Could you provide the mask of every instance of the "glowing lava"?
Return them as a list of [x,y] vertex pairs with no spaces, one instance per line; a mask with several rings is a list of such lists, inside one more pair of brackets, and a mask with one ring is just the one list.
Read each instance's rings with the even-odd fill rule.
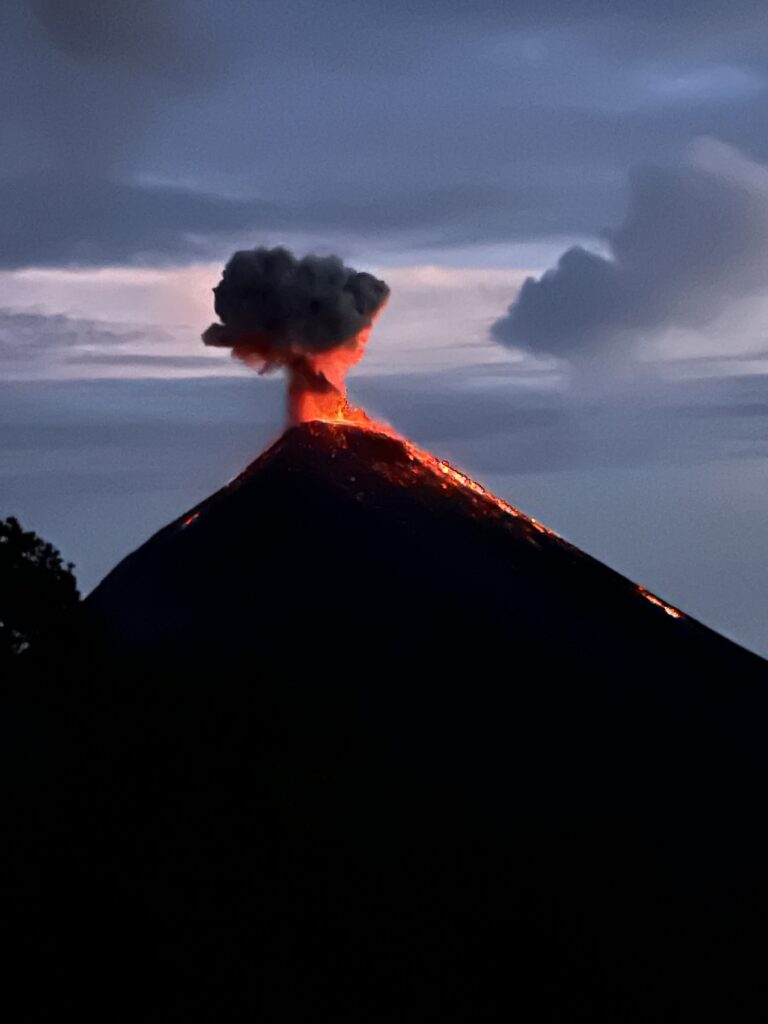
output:
[[308,352],[300,346],[275,352],[270,346],[267,338],[251,335],[232,347],[233,356],[263,374],[284,366],[288,375],[288,423],[294,425],[319,420],[325,422],[351,422],[361,424],[369,422],[364,412],[350,407],[346,395],[345,377],[349,369],[362,359],[373,326],[373,322],[347,341],[325,352]]
[[[421,470],[425,470],[441,478],[442,489],[447,490],[454,487],[467,491],[493,505],[507,515],[524,520],[540,533],[558,538],[556,533],[501,499],[449,463],[420,448],[398,433],[389,425],[372,419],[364,410],[350,405],[347,398],[344,377],[348,368],[362,358],[365,343],[370,332],[368,327],[353,349],[332,352],[312,358],[311,376],[304,372],[292,372],[289,387],[289,410],[291,423],[321,422],[327,424],[347,424],[396,440],[404,447],[409,461]],[[326,384],[318,388],[316,378],[318,374]],[[308,378],[313,384],[308,390],[305,386]]]
[[[453,489],[471,500],[475,515],[502,514],[523,521],[532,530],[566,544],[555,532],[498,497],[446,461],[438,458],[399,435],[390,425],[371,419],[362,409],[351,406],[347,398],[345,378],[348,371],[362,359],[375,321],[386,302],[387,287],[379,282],[385,291],[378,299],[378,307],[370,313],[370,322],[356,334],[320,351],[299,331],[286,342],[282,335],[258,326],[245,331],[238,340],[228,340],[226,327],[214,324],[203,336],[206,344],[231,346],[233,356],[263,374],[283,367],[288,377],[288,426],[316,423],[351,426],[397,441],[404,451],[414,477],[430,475],[442,491],[449,492]],[[634,585],[635,592],[674,619],[683,619],[682,613],[642,587]],[[408,473],[404,477],[402,460],[394,460],[388,475],[393,483],[408,485]],[[201,514],[196,510],[182,521],[183,528],[191,525]],[[271,286],[276,289],[280,282],[271,281]]]
[[679,619],[683,618],[683,614],[679,610],[668,604],[641,586],[638,585],[636,588],[639,594],[651,603],[662,609],[666,614],[675,619]]
[[[389,425],[373,420],[361,409],[351,406],[347,400],[344,380],[345,366],[341,374],[336,377],[338,384],[319,396],[304,396],[292,406],[293,411],[305,414],[297,422],[309,422],[313,420],[329,424],[349,424],[368,431],[398,440],[404,447],[410,462],[422,469],[443,478],[442,486],[445,491],[453,487],[466,491],[494,505],[505,514],[523,520],[539,533],[562,540],[557,533],[495,495],[449,463],[420,448],[399,434]],[[662,610],[673,619],[681,619],[685,616],[681,612],[641,586],[636,585],[635,589],[642,597]],[[327,380],[328,375],[324,367],[322,371]],[[361,346],[358,359],[363,355]],[[331,370],[339,369],[332,365]]]

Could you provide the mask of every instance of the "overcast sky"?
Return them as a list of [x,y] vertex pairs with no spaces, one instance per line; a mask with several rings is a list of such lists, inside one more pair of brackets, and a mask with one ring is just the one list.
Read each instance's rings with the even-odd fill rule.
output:
[[259,0],[124,0],[11,0],[0,7],[0,98],[4,139],[0,187],[0,515],[14,514],[61,546],[88,590],[127,550],[242,467],[281,426],[280,382],[257,378],[199,340],[213,313],[210,291],[233,248],[282,243],[303,251],[332,252],[387,279],[393,294],[352,383],[354,395],[397,426],[462,466],[587,550],[741,642],[768,654],[768,89],[768,12],[758,0],[507,2],[487,0]]

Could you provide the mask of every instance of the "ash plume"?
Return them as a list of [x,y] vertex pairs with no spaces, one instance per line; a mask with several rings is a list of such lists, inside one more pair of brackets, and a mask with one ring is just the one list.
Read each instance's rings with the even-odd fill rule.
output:
[[389,296],[389,286],[369,273],[354,270],[337,257],[308,255],[298,259],[286,247],[265,248],[237,251],[226,264],[220,283],[214,289],[214,310],[222,323],[212,323],[202,335],[205,345],[231,348],[233,355],[264,373],[283,366],[288,370],[290,417],[292,423],[346,407],[344,376],[347,369],[361,358],[372,323]]

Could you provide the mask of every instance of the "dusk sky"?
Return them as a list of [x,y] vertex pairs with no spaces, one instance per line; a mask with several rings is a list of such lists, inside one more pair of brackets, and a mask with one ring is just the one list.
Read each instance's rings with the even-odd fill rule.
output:
[[0,9],[0,93],[4,125],[0,217],[0,517],[13,514],[61,548],[87,593],[123,555],[244,467],[282,429],[283,380],[257,376],[199,339],[213,318],[212,289],[234,249],[283,244],[298,252],[332,253],[387,280],[393,294],[349,383],[353,399],[621,572],[744,645],[768,656],[768,13],[758,0],[521,2],[361,0],[176,0],[11,0]]

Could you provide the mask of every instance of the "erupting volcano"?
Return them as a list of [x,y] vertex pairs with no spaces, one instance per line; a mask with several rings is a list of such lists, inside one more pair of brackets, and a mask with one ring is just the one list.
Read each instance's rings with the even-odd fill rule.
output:
[[[750,1018],[733,1002],[762,986],[768,833],[761,812],[767,775],[765,663],[584,553],[448,464],[347,405],[343,372],[361,357],[387,286],[334,260],[296,260],[282,249],[234,255],[216,292],[217,323],[204,336],[262,371],[283,368],[288,375],[289,425],[275,443],[232,481],[173,521],[120,563],[87,599],[82,654],[85,681],[49,728],[62,730],[49,784],[62,838],[45,836],[19,854],[29,885],[17,899],[24,940],[65,985],[97,985],[132,1000],[132,1020],[427,1021],[587,1020],[609,1024],[663,1019]],[[43,929],[29,910],[46,900],[54,907]]]
[[[505,632],[514,637],[516,662],[568,658],[593,670],[637,676],[661,662],[702,657],[752,659],[660,598],[595,561],[445,461],[421,449],[347,402],[345,374],[363,355],[374,323],[389,295],[388,285],[370,274],[353,270],[335,256],[298,258],[280,248],[235,252],[214,292],[219,320],[203,333],[205,344],[231,348],[233,355],[263,373],[283,368],[288,378],[288,430],[239,477],[156,536],[110,574],[88,601],[110,643],[127,653],[159,652],[173,660],[209,658],[210,626],[227,631],[228,643],[215,657],[236,661],[247,654],[242,642],[254,622],[273,636],[289,636],[296,624],[286,610],[304,601],[301,634],[323,643],[330,633],[348,643],[381,645],[381,635],[392,636],[409,603],[419,635],[442,628],[451,636],[472,634],[483,649]],[[546,639],[555,631],[559,643],[553,652]],[[217,593],[215,607],[206,595]]]
[[[283,247],[236,252],[225,267],[221,282],[214,290],[216,312],[222,322],[211,326],[202,334],[206,346],[231,347],[233,356],[263,373],[284,367],[288,376],[288,423],[294,425],[316,421],[327,424],[352,425],[401,442],[414,477],[423,471],[437,475],[443,489],[462,488],[507,514],[518,518],[521,513],[458,470],[399,436],[389,425],[372,420],[363,410],[349,405],[346,389],[346,372],[363,357],[373,324],[390,295],[388,285],[369,274],[357,272],[333,256],[296,258]],[[682,614],[639,586],[637,591],[676,619]],[[541,533],[553,534],[534,519],[525,516],[526,521]]]

